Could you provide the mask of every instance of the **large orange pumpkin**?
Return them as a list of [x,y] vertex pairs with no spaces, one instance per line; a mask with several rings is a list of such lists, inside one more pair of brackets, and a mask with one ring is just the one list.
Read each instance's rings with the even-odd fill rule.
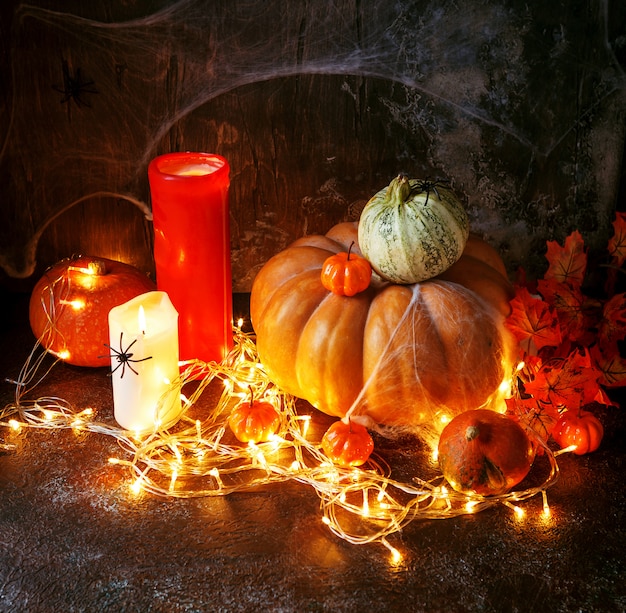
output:
[[141,294],[156,289],[154,282],[134,266],[105,258],[90,256],[78,256],[60,261],[45,272],[32,291],[29,307],[29,318],[32,331],[46,349],[68,363],[79,366],[97,367],[110,365],[109,350],[105,345],[109,340],[108,314],[111,309]]
[[[407,426],[432,424],[441,412],[449,416],[488,404],[508,374],[509,338],[502,324],[513,293],[504,266],[496,251],[479,238],[471,236],[463,256],[445,272],[434,279],[413,285],[395,285],[374,276],[369,289],[350,297],[335,294],[322,287],[320,272],[326,257],[345,250],[357,239],[357,223],[342,223],[332,228],[325,236],[314,235],[301,238],[266,263],[255,278],[251,295],[251,317],[256,334],[259,357],[274,382],[287,392],[304,399],[328,415],[365,414],[378,423]],[[356,242],[352,252],[360,253]]]

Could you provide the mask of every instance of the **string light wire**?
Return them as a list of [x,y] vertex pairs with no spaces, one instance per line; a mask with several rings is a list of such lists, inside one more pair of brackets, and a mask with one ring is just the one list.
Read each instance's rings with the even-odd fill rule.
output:
[[[409,483],[392,478],[390,467],[375,454],[360,468],[335,466],[322,450],[320,442],[308,438],[311,415],[300,415],[296,409],[296,399],[275,387],[259,360],[253,336],[242,331],[240,322],[234,330],[234,347],[222,363],[207,363],[196,360],[181,363],[181,376],[171,384],[181,390],[193,382],[193,390],[183,397],[184,412],[179,422],[168,430],[159,429],[142,436],[96,420],[92,408],[78,410],[61,397],[45,396],[32,400],[24,399],[48,374],[58,359],[50,366],[44,366],[45,353],[37,343],[21,370],[16,385],[15,401],[0,411],[0,426],[12,428],[72,429],[110,436],[117,441],[123,457],[111,457],[110,463],[128,468],[130,485],[135,494],[144,491],[155,496],[185,498],[228,495],[240,491],[250,491],[262,485],[292,480],[310,486],[320,498],[321,521],[338,537],[352,544],[381,543],[390,551],[394,564],[401,561],[401,553],[386,540],[415,519],[443,519],[480,511],[500,503],[520,513],[519,503],[539,495],[544,509],[548,508],[546,490],[558,479],[559,469],[555,455],[540,441],[549,465],[547,475],[538,486],[497,496],[469,496],[449,489],[441,475],[426,481],[415,475]],[[282,415],[279,430],[269,442],[245,445],[234,440],[227,428],[228,416],[234,407],[249,398],[250,391],[259,399],[271,403]],[[221,381],[223,390],[214,407],[201,420],[190,415],[207,387]],[[13,451],[15,446],[4,443],[1,449]]]

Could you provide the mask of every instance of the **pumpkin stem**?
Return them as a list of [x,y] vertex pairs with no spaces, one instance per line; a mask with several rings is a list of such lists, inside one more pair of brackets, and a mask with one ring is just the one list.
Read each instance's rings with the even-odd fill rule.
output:
[[478,437],[480,432],[479,427],[475,425],[472,425],[468,426],[465,432],[465,437],[467,441],[471,441]]
[[254,399],[254,394],[252,385],[249,385],[250,399],[249,400],[250,407],[252,407]]
[[355,241],[352,241],[349,247],[347,254],[347,259],[349,262],[351,253],[353,247],[355,243]]
[[391,206],[400,206],[406,202],[410,195],[411,189],[408,176],[401,173],[395,178],[390,183],[386,193],[386,201]]
[[101,259],[97,258],[93,258],[88,261],[86,268],[87,273],[91,275],[98,276],[102,276],[107,274],[107,266],[105,261]]

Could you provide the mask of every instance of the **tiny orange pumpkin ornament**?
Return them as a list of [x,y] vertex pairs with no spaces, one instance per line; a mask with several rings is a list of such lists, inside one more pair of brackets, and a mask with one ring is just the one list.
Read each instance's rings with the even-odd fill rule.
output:
[[31,329],[44,348],[66,362],[78,366],[98,367],[111,365],[105,345],[109,341],[108,313],[111,309],[124,303],[139,295],[156,289],[155,283],[134,266],[106,258],[91,256],[79,256],[60,261],[47,270],[35,286],[31,294],[29,306],[29,318]]
[[342,466],[350,466],[355,467],[364,464],[369,458],[374,448],[373,439],[365,427],[348,419],[347,422],[340,420],[333,423],[324,434],[321,443],[324,453],[335,463]]
[[440,436],[438,448],[438,460],[441,471],[453,489],[465,494],[496,495],[505,493],[523,480],[531,468],[534,458],[534,447],[521,426],[510,417],[488,409],[473,409],[457,415],[446,425]]
[[269,441],[276,432],[280,424],[280,415],[273,405],[269,402],[255,399],[252,388],[250,386],[250,396],[247,402],[242,403],[231,412],[228,422],[231,430],[237,439],[241,442],[249,442],[256,443]]
[[372,269],[368,260],[352,251],[355,243],[353,240],[347,252],[340,252],[327,258],[322,265],[321,278],[323,286],[328,290],[336,294],[346,296],[352,296],[367,289],[369,286],[372,274]]
[[552,436],[555,442],[563,449],[574,445],[573,453],[577,455],[582,455],[597,450],[603,437],[604,431],[602,424],[598,418],[592,413],[588,411],[573,411],[567,410],[562,413],[552,431]]

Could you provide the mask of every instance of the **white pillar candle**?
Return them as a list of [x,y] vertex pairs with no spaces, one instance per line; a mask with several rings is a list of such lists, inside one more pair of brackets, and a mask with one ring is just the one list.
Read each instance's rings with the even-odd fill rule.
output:
[[125,303],[110,310],[108,317],[115,419],[121,427],[140,433],[168,427],[177,421],[182,411],[180,389],[173,385],[179,374],[178,315],[167,294],[161,291],[151,291],[138,296]]

